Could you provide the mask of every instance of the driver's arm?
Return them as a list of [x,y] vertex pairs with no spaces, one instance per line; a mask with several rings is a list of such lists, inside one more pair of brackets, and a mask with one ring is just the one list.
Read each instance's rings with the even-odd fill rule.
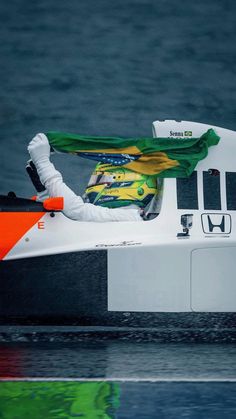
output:
[[111,221],[142,221],[142,217],[140,215],[138,210],[134,209],[121,209],[123,208],[112,209],[101,207],[88,203],[84,203],[81,197],[76,195],[63,181],[61,173],[55,169],[54,165],[50,161],[50,146],[47,138],[45,134],[37,134],[29,144],[28,149],[30,155],[35,165],[41,181],[47,190],[50,197],[56,197],[60,196],[64,198],[64,206],[63,213],[68,217],[73,220],[102,222]]

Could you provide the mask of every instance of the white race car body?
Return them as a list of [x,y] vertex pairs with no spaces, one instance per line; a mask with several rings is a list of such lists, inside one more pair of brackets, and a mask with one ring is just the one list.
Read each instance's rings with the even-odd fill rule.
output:
[[[90,324],[102,324],[98,318],[109,318],[109,313],[119,313],[126,318],[133,313],[140,317],[142,313],[152,313],[155,318],[155,313],[165,312],[169,313],[236,312],[236,277],[234,272],[236,256],[236,168],[235,164],[236,146],[236,132],[226,129],[193,122],[165,120],[153,122],[153,137],[187,138],[186,136],[199,137],[210,128],[214,128],[221,139],[218,145],[210,148],[208,156],[198,164],[191,178],[164,180],[162,197],[159,203],[159,215],[150,221],[138,222],[113,222],[101,223],[72,221],[57,211],[52,218],[51,213],[41,211],[15,238],[7,238],[7,244],[4,248],[4,237],[1,238],[0,250],[1,254],[0,270],[1,280],[5,284],[2,299],[4,307],[2,316],[39,316],[41,304],[44,317],[81,318],[80,324],[87,324],[85,319],[89,319]],[[20,306],[11,307],[12,301],[18,298],[22,299]],[[11,213],[7,213],[7,223],[14,230],[14,221],[10,222]],[[11,298],[10,286],[15,296]],[[27,216],[27,212],[22,212],[21,216]]]

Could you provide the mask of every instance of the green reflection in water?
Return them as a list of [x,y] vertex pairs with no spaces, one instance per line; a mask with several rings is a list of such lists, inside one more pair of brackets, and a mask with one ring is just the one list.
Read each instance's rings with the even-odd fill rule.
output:
[[119,384],[106,382],[72,382],[0,382],[0,419],[24,419],[28,418],[39,419],[68,419],[77,417],[87,419],[114,419],[116,410],[119,406]]

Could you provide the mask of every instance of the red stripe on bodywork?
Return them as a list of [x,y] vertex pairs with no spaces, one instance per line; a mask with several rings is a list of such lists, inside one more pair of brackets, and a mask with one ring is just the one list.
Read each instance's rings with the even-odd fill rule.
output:
[[1,261],[16,244],[28,230],[32,228],[41,218],[46,212],[0,212],[0,259]]

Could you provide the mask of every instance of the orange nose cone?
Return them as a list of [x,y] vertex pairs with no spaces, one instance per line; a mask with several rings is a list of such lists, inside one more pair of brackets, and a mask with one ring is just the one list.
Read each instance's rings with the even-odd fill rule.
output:
[[43,207],[48,211],[62,211],[64,207],[64,198],[62,197],[54,197],[52,198],[47,198],[43,203]]
[[0,212],[0,235],[1,239],[0,246],[0,260],[2,260],[8,253],[25,234],[38,222],[45,213],[46,212]]

